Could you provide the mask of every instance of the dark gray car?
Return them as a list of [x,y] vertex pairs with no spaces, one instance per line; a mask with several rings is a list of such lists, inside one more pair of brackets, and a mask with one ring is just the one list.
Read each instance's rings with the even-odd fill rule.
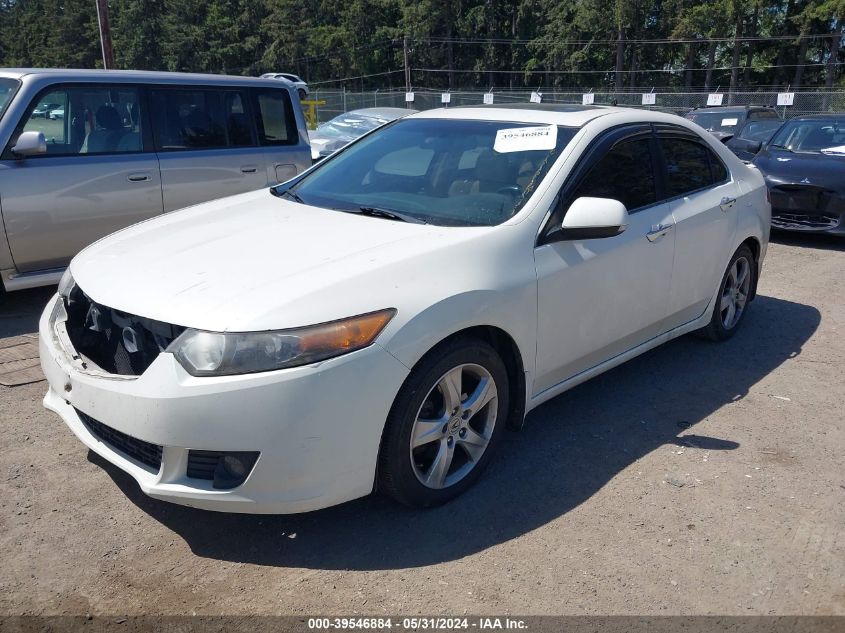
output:
[[845,235],[845,113],[794,118],[785,123],[752,162],[763,174],[770,193],[772,209],[772,228],[784,230]]
[[764,119],[781,119],[776,110],[770,107],[746,105],[744,106],[727,106],[696,108],[687,113],[684,117],[699,125],[725,143],[745,127],[746,122]]

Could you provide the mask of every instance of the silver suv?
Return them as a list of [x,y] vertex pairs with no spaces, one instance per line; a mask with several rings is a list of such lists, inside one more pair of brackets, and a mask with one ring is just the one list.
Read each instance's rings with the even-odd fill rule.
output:
[[0,274],[6,291],[57,283],[70,258],[88,244],[123,227],[189,205],[257,189],[288,180],[312,164],[305,120],[294,88],[286,82],[265,79],[193,74],[126,71],[0,69]]
[[267,78],[279,80],[285,80],[291,82],[299,95],[300,99],[306,99],[309,93],[309,89],[307,83],[300,78],[299,76],[288,73],[271,73],[273,72],[261,75],[262,78]]

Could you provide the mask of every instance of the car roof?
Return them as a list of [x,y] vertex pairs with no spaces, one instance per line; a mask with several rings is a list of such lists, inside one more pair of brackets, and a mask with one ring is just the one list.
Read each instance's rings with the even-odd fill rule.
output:
[[464,106],[426,110],[410,116],[409,118],[430,118],[503,121],[548,124],[579,127],[596,118],[614,111],[627,111],[621,108],[559,104],[540,104],[522,103],[520,104],[509,104],[478,106]]
[[61,80],[86,81],[99,82],[106,81],[112,83],[126,82],[204,84],[212,83],[235,84],[277,85],[279,80],[240,76],[209,74],[128,70],[78,69],[26,68],[0,68],[0,77],[7,77],[19,79],[33,75],[50,77]]

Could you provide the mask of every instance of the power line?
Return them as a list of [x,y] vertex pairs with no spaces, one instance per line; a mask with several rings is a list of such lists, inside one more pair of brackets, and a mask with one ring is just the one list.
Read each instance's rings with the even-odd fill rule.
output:
[[[423,68],[412,68],[413,72],[454,73],[500,74],[517,75],[546,74],[555,75],[578,74],[611,74],[616,72],[615,68],[606,70],[493,70],[471,69],[445,69]],[[784,68],[791,67],[816,67],[839,66],[845,65],[845,62],[827,63],[788,64],[750,66],[751,70],[758,69]],[[677,68],[675,69],[637,69],[636,74],[657,73],[683,73],[688,71],[701,72],[706,72],[709,68]],[[714,66],[710,70],[718,71],[738,69],[743,71],[747,66]],[[624,70],[623,74],[629,74],[631,70]]]
[[[828,39],[837,36],[831,32],[821,34],[808,34],[761,36],[717,37],[630,39],[622,40],[626,44],[672,44],[695,43],[724,43],[768,41],[796,41],[800,39]],[[430,37],[426,38],[413,38],[414,42],[465,44],[499,44],[503,45],[518,44],[550,45],[585,44],[619,44],[619,39],[560,40],[548,39],[517,39],[495,38],[445,38]]]
[[338,53],[346,53],[363,50],[368,50],[383,47],[389,45],[395,46],[399,43],[395,40],[382,40],[382,41],[370,44],[339,48],[335,48],[318,55],[305,56],[288,60],[289,63],[320,61],[334,56]]
[[309,86],[331,83],[342,83],[342,82],[387,75],[404,72],[404,69],[399,69],[377,73],[335,79],[312,82],[309,82]]

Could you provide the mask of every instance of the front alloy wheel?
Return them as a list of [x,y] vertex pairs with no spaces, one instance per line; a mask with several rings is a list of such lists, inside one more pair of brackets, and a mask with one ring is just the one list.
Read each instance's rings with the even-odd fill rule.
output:
[[491,439],[497,420],[497,391],[495,381],[488,370],[477,364],[462,364],[448,371],[429,392],[418,413],[412,430],[410,444],[411,460],[416,478],[426,487],[437,489],[449,487],[464,478],[480,461]]
[[462,493],[478,478],[489,460],[504,427],[508,409],[508,377],[506,368],[495,350],[483,341],[463,338],[444,343],[424,357],[411,372],[397,396],[387,420],[379,458],[378,488],[398,501],[416,507],[439,505]]

